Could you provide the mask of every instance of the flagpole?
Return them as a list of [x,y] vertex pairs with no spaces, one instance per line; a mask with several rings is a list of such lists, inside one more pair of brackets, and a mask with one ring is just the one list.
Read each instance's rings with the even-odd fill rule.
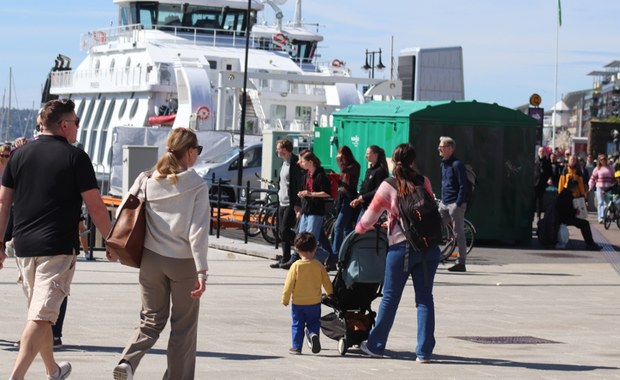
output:
[[556,144],[556,135],[557,113],[557,98],[558,78],[559,44],[559,31],[561,24],[561,0],[558,0],[558,14],[556,32],[556,44],[555,67],[555,72],[554,95],[554,101],[552,117],[552,148],[555,152]]

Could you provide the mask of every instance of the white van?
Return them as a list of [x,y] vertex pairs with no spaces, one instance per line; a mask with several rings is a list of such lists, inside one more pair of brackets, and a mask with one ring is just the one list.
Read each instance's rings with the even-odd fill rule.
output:
[[[209,185],[215,190],[215,186],[212,182],[214,178],[216,185],[221,177],[223,183],[236,185],[238,173],[239,157],[239,146],[235,146],[217,156],[208,160],[196,163],[193,168],[204,180],[208,181]],[[260,176],[261,172],[262,158],[262,142],[245,145],[242,165],[243,169],[242,180],[242,184],[244,187],[249,179],[251,187],[259,187],[256,174]],[[223,187],[222,191],[226,197],[234,199],[234,191],[229,187]]]

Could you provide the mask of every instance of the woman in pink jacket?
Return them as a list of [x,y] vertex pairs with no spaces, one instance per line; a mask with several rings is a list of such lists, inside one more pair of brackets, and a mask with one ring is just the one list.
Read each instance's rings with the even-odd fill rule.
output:
[[428,364],[431,360],[436,341],[434,336],[435,324],[435,315],[433,295],[433,282],[440,258],[439,248],[435,246],[422,253],[410,246],[399,224],[398,192],[413,192],[414,181],[423,186],[431,196],[433,193],[429,179],[420,175],[415,168],[416,154],[413,145],[406,143],[397,146],[392,156],[394,168],[393,172],[399,191],[385,180],[381,183],[368,208],[357,224],[355,231],[360,234],[371,229],[384,211],[388,211],[388,235],[389,245],[386,260],[383,295],[378,311],[377,320],[369,335],[368,340],[361,343],[360,348],[363,352],[372,357],[382,357],[386,348],[387,342],[403,292],[409,277],[411,277],[415,294],[415,303],[417,310],[417,332],[416,361]]
[[593,171],[589,181],[589,192],[596,187],[597,213],[598,222],[603,224],[604,216],[604,211],[608,202],[603,190],[604,189],[610,186],[614,183],[614,169],[608,164],[607,157],[603,154],[599,154],[596,167]]

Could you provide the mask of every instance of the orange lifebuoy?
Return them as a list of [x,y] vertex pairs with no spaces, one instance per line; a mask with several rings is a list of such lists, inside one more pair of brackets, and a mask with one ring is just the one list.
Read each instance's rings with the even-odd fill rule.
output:
[[100,43],[105,43],[106,41],[106,34],[102,31],[98,31],[94,32],[94,40]]
[[335,67],[341,67],[343,63],[342,61],[338,59],[334,59],[331,63],[332,66]]
[[279,45],[285,45],[286,43],[287,38],[284,34],[280,33],[276,33],[272,38],[275,43]]
[[197,108],[196,114],[198,119],[203,120],[203,121],[208,119],[210,115],[210,111],[209,107],[205,105],[206,106],[201,106]]

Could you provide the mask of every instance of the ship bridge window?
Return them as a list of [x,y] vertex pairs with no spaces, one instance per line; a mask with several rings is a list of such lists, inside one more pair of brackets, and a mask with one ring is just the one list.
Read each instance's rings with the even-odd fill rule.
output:
[[[128,22],[132,21],[143,25],[145,29],[151,29],[155,28],[166,29],[164,28],[172,29],[178,26],[182,26],[192,28],[199,28],[198,33],[211,33],[215,29],[223,29],[230,32],[243,33],[247,24],[246,9],[235,9],[228,7],[217,7],[211,6],[191,5],[187,3],[179,4],[167,4],[156,2],[133,2],[130,7],[131,11],[123,12],[121,9],[121,22]],[[256,10],[252,10],[250,18],[250,23],[256,20]]]
[[193,26],[197,28],[212,29],[220,29],[220,25],[218,19],[218,15],[213,13],[197,13],[192,14],[192,20]]
[[317,45],[317,41],[308,41],[292,40],[292,48],[290,54],[291,58],[295,61],[301,63],[311,63],[314,57]]
[[119,17],[119,25],[122,26],[132,25],[139,22],[136,16],[136,9],[135,5],[131,4],[132,5],[126,4],[119,4],[119,10],[120,8]]
[[228,31],[244,32],[245,28],[245,12],[237,10],[232,10],[225,13],[224,18],[222,22],[222,28]]
[[156,10],[154,9],[147,8],[145,9],[143,8],[138,10],[137,15],[138,15],[137,22],[143,25],[145,30],[146,29],[153,29],[153,25],[156,24]]

